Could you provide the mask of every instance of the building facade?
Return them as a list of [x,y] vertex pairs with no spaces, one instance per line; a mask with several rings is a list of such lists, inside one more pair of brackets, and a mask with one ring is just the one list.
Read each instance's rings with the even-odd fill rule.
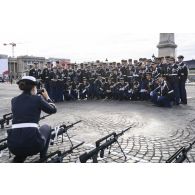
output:
[[9,57],[8,60],[8,68],[10,75],[12,75],[14,79],[16,79],[25,75],[28,75],[28,73],[30,69],[34,62],[38,62],[38,66],[41,70],[46,61],[45,57],[26,56],[19,56],[16,58]]
[[70,62],[71,62],[70,59],[58,58],[51,58],[47,59],[44,57],[29,56],[25,55],[26,56],[18,56],[17,58],[9,57],[8,60],[8,70],[10,75],[15,79],[19,78],[25,75],[28,75],[29,71],[31,68],[34,62],[37,62],[38,64],[38,68],[42,70],[47,61],[50,61],[55,67],[55,61],[59,61],[61,65],[65,67],[65,69]]

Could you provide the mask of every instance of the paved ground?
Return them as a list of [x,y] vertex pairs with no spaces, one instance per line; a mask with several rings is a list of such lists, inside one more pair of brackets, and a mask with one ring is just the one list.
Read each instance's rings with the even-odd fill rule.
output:
[[[47,118],[41,121],[41,124],[47,123],[53,126],[65,122],[66,124],[74,122],[78,120],[82,120],[82,122],[76,125],[69,131],[74,143],[75,144],[85,140],[85,144],[78,149],[76,149],[72,155],[68,155],[64,160],[64,162],[78,162],[78,156],[84,152],[93,148],[96,140],[114,131],[118,132],[130,126],[134,126],[120,138],[119,141],[128,159],[125,161],[123,156],[117,144],[114,144],[109,155],[106,150],[104,159],[99,159],[100,162],[164,162],[178,149],[182,146],[187,146],[195,137],[195,118],[194,114],[195,106],[195,86],[190,84],[187,88],[188,94],[188,106],[180,105],[171,109],[167,108],[161,108],[154,106],[149,102],[112,101],[104,100],[88,101],[65,102],[57,104],[58,113]],[[0,116],[10,111],[10,98],[20,93],[16,85],[4,84],[0,84]],[[71,146],[65,136],[65,141],[63,144],[57,143],[50,147],[49,152],[54,151],[57,149],[67,149]],[[8,151],[5,150],[1,155],[0,162],[10,162],[12,158],[9,158]],[[195,149],[192,149],[189,154],[189,159],[195,163]],[[38,156],[34,156],[27,159],[27,162],[31,162],[38,158]],[[5,130],[0,130],[0,138],[5,137]]]

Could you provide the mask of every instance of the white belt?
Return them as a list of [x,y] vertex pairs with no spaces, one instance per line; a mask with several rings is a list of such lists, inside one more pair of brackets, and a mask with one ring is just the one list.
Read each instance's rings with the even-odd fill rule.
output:
[[13,124],[12,126],[12,129],[21,128],[25,128],[30,127],[39,128],[38,124],[34,123],[21,123],[17,124]]

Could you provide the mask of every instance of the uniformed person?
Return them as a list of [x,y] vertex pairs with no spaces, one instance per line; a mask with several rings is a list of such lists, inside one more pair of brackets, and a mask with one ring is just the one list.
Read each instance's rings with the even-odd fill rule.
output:
[[56,85],[56,102],[61,102],[65,99],[63,97],[64,81],[64,75],[62,66],[59,66],[57,69],[56,76],[57,80]]
[[87,99],[89,94],[88,92],[89,90],[89,85],[90,87],[89,83],[88,83],[86,78],[85,77],[82,79],[83,81],[81,84],[80,82],[77,88],[78,90],[78,95],[79,99]]
[[141,96],[140,91],[140,83],[138,79],[136,79],[132,81],[133,83],[132,82],[131,95],[131,100],[136,101],[136,100],[140,100],[141,99],[140,94]]
[[96,80],[94,82],[94,96],[98,99],[100,99],[102,94],[101,88],[102,86],[102,78],[100,74],[98,74],[98,76]]
[[106,97],[104,98],[108,99],[112,99],[113,95],[112,97],[112,90],[111,86],[115,83],[113,83],[111,78],[109,77],[108,76],[107,81],[105,84],[105,95]]
[[118,95],[118,99],[121,100],[127,100],[128,98],[128,93],[127,95],[128,91],[129,84],[127,81],[126,83],[123,76],[122,78],[121,76],[120,81],[117,87],[118,89],[117,93]]
[[35,61],[33,66],[31,70],[30,68],[29,75],[30,76],[32,76],[36,78],[37,80],[37,84],[38,82],[37,87],[39,90],[41,87],[41,69],[38,68],[38,62]]
[[15,97],[11,100],[11,108],[13,115],[12,129],[8,131],[8,147],[11,153],[15,154],[14,162],[23,162],[27,156],[36,155],[34,154],[40,153],[40,157],[42,158],[46,155],[49,144],[51,132],[51,128],[47,125],[44,125],[39,128],[39,123],[41,111],[51,114],[56,113],[56,108],[54,104],[50,99],[46,90],[45,89],[41,96],[36,95],[37,93],[37,87],[36,89],[37,82],[35,78],[31,76],[24,76],[18,83],[19,89],[23,91],[19,96]]
[[53,67],[51,71],[50,77],[51,76],[50,88],[51,92],[49,93],[51,93],[51,97],[52,101],[57,102],[57,78],[58,80],[57,75],[57,68],[55,67]]
[[143,79],[142,80],[140,84],[140,94],[141,100],[149,100],[150,98],[150,93],[152,89],[152,81],[151,74],[150,72],[146,72],[146,77]]
[[178,66],[179,68],[178,72],[179,80],[179,86],[180,94],[181,104],[187,104],[187,97],[185,85],[188,75],[188,70],[187,65],[183,62],[184,56],[180,55],[178,57],[178,62],[179,62]]
[[65,82],[64,87],[64,91],[63,89],[64,93],[64,100],[68,100],[66,101],[72,100],[71,91],[71,78],[70,77],[66,77],[68,78],[63,82]]
[[156,88],[153,92],[152,96],[153,102],[157,105],[161,107],[171,107],[171,103],[169,95],[171,90],[170,90],[166,81],[163,76],[164,75],[160,75],[158,79],[159,80],[159,84],[158,88]]
[[50,97],[51,97],[51,91],[50,87],[51,77],[51,63],[52,62],[48,61],[46,66],[47,67],[43,69],[42,74],[42,80],[44,84],[44,86]]
[[171,58],[169,59],[170,63],[170,84],[172,87],[174,91],[174,95],[173,93],[174,97],[173,96],[175,105],[179,105],[180,101],[180,97],[179,82],[179,76],[178,74],[179,68],[178,64],[175,63],[175,59],[174,58]]

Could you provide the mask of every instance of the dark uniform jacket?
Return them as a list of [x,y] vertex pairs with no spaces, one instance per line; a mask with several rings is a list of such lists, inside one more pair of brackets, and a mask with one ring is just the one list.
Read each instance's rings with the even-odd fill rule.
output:
[[44,70],[43,68],[42,77],[43,82],[47,82],[51,80],[51,70],[50,70],[47,68],[45,68]]
[[179,66],[178,75],[179,76],[181,80],[187,80],[188,73],[188,69],[186,65],[187,64],[184,64],[183,62],[178,65]]
[[30,68],[29,75],[30,76],[32,76],[36,78],[36,79],[40,79],[41,75],[41,70],[40,69],[36,69],[32,68],[31,70]]

